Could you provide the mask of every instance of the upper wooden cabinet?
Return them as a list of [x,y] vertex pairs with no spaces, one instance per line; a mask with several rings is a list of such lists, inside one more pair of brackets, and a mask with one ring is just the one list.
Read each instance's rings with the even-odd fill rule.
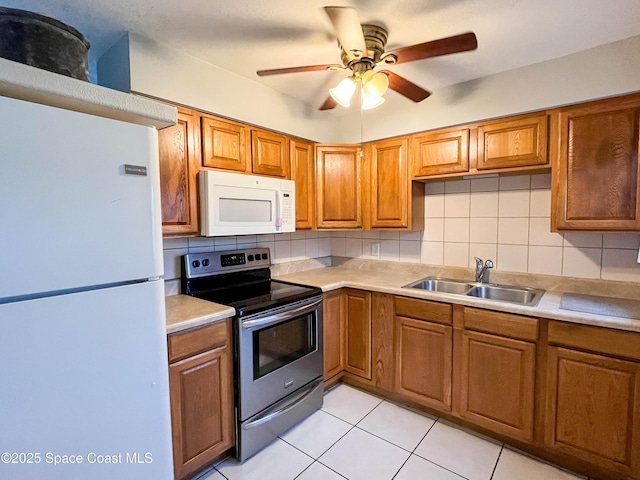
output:
[[252,155],[252,173],[257,174],[275,177],[290,178],[289,167],[289,145],[288,138],[283,135],[258,129],[251,129]]
[[412,184],[409,176],[410,156],[410,142],[408,137],[404,137],[385,141],[366,144],[364,150],[366,162],[366,177],[364,194],[365,212],[364,220],[365,228],[392,228],[421,229],[423,225],[424,190],[421,184]]
[[508,119],[479,124],[477,128],[477,143],[478,141],[476,168],[478,170],[500,169],[504,168],[543,165],[548,163],[547,148],[547,139],[548,133],[546,113]]
[[296,182],[296,229],[313,229],[315,225],[315,163],[314,146],[312,143],[291,139],[289,148],[291,168],[291,179]]
[[361,193],[362,177],[362,161],[359,147],[350,145],[317,145],[316,150],[316,178],[317,228],[359,228],[363,227],[362,214],[362,197]]
[[640,196],[638,150],[640,102],[640,94],[563,108],[552,112],[551,132],[554,139],[551,150],[553,164],[552,201],[552,228],[559,230],[590,230],[617,231],[640,230]]
[[249,144],[250,128],[238,123],[202,115],[201,119],[202,129],[202,166],[242,172],[251,171],[249,156],[251,150]]
[[461,129],[451,129],[415,135],[412,140],[414,150],[412,172],[413,177],[462,172],[469,172],[469,128]]
[[199,232],[198,221],[197,174],[200,162],[199,139],[199,113],[178,107],[178,124],[158,131],[159,149],[160,175],[162,222],[162,228],[164,236],[183,235],[195,235]]

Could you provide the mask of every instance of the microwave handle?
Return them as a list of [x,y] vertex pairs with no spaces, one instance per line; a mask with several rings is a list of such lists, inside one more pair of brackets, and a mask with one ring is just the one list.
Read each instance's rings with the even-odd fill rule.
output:
[[281,190],[276,190],[276,220],[275,225],[277,230],[281,228],[283,224],[282,211],[282,198],[283,194]]

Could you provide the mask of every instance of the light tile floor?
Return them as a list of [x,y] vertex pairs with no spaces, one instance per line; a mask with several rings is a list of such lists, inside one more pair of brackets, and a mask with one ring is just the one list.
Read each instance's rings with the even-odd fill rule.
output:
[[521,454],[498,442],[466,431],[433,417],[400,407],[369,394],[345,385],[340,385],[325,394],[323,408],[273,442],[260,452],[243,463],[228,459],[199,476],[198,480],[458,480],[576,480],[581,478]]

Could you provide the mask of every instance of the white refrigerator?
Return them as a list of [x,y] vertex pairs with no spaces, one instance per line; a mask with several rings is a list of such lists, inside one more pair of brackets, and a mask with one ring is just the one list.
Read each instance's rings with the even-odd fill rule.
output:
[[157,132],[152,128],[23,101],[0,97],[0,479],[108,479],[173,479],[164,299]]

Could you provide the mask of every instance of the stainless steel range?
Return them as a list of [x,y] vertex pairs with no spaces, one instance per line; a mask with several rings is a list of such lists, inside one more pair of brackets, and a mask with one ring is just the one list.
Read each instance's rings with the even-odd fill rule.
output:
[[235,251],[190,254],[183,257],[182,289],[184,293],[203,299],[231,306],[237,310],[234,320],[234,360],[236,423],[236,455],[240,462],[248,458],[285,431],[320,408],[323,397],[323,324],[322,293],[320,289],[271,280],[269,248],[260,248]]

